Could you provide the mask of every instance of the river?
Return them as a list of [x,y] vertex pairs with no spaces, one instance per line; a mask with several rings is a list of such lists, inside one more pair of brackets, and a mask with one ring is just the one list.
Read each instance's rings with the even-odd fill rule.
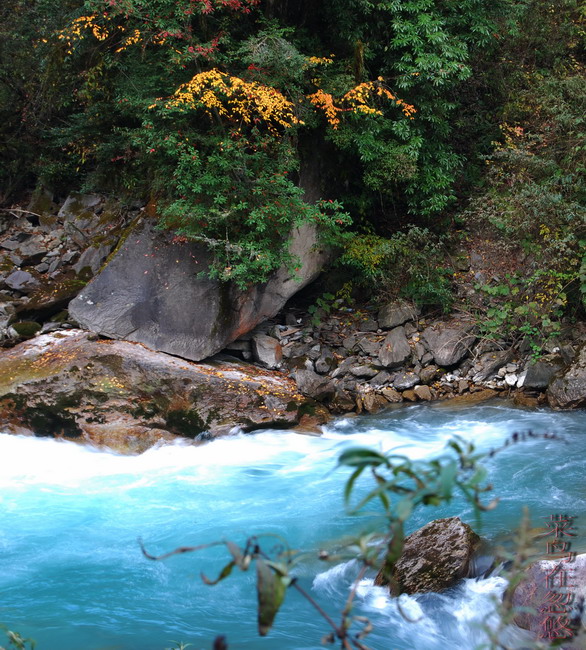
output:
[[[408,533],[435,518],[458,515],[491,541],[503,539],[519,522],[524,504],[530,508],[533,526],[542,526],[549,514],[566,513],[577,517],[578,537],[586,541],[586,412],[554,412],[547,409],[522,410],[499,401],[461,409],[440,405],[414,405],[378,414],[334,421],[320,438],[280,430],[233,436],[199,446],[181,444],[156,447],[139,456],[125,457],[66,442],[0,434],[0,623],[36,640],[38,650],[164,650],[178,642],[191,643],[190,649],[210,649],[216,634],[226,635],[230,649],[316,650],[329,627],[296,592],[290,590],[269,637],[259,638],[256,629],[254,573],[235,571],[229,579],[211,588],[201,583],[200,571],[212,578],[227,560],[226,549],[217,547],[155,563],[143,558],[136,540],[141,537],[150,552],[158,554],[180,546],[230,539],[242,545],[249,535],[279,534],[304,555],[295,570],[299,583],[337,619],[358,568],[353,561],[329,565],[317,560],[317,550],[338,548],[343,540],[382,523],[376,513],[359,517],[345,514],[342,493],[349,469],[335,467],[337,458],[345,448],[363,444],[384,451],[395,449],[413,458],[429,458],[443,452],[446,442],[455,434],[474,441],[481,451],[500,446],[513,431],[557,432],[565,441],[536,439],[513,445],[486,461],[500,506],[483,516],[480,530],[470,507],[459,499],[441,507],[418,510],[409,522]],[[503,593],[505,579],[468,580],[446,594],[402,597],[403,608],[417,623],[405,621],[393,600],[367,576],[359,585],[355,613],[370,618],[375,630],[365,641],[373,650],[450,649],[472,650],[486,640],[482,624],[496,625],[493,598]],[[263,543],[269,548],[276,542],[268,536]],[[366,481],[358,486],[358,492],[366,490]]]

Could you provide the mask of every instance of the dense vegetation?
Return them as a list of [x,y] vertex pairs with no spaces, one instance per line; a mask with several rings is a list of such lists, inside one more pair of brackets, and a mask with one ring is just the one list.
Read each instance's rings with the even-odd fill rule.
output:
[[343,247],[342,262],[351,268],[353,280],[386,292],[400,291],[424,305],[451,307],[451,271],[445,258],[462,226],[500,239],[511,255],[525,254],[525,272],[478,287],[494,300],[490,323],[494,330],[525,328],[527,334],[551,335],[562,314],[577,314],[586,290],[585,236],[586,3],[582,0],[322,0],[33,0],[5,0],[0,9],[0,200],[10,203],[39,183],[61,195],[71,189],[96,190],[152,201],[163,225],[208,245],[215,251],[214,276],[244,284],[264,279],[284,261],[295,268],[286,244],[293,225],[316,224],[325,239]]

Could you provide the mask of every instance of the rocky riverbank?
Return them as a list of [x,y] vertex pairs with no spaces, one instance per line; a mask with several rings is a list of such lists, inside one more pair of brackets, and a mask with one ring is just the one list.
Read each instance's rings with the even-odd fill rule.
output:
[[[295,308],[286,300],[316,276],[329,253],[316,250],[311,233],[297,232],[295,242],[306,269],[300,278],[291,278],[284,270],[268,283],[243,292],[197,276],[206,256],[189,243],[154,230],[150,205],[124,206],[96,195],[73,195],[61,202],[39,192],[27,207],[8,210],[0,229],[0,344],[0,429],[92,441],[127,451],[139,451],[159,440],[180,436],[221,435],[236,428],[293,427],[314,431],[332,415],[379,411],[394,404],[446,400],[456,403],[473,403],[501,395],[529,407],[547,404],[557,408],[586,407],[586,334],[580,326],[572,327],[536,362],[522,344],[513,347],[506,341],[482,339],[479,322],[463,311],[444,316],[421,314],[414,305],[400,301],[351,309],[334,305],[320,311]],[[76,329],[80,322],[94,334]]]

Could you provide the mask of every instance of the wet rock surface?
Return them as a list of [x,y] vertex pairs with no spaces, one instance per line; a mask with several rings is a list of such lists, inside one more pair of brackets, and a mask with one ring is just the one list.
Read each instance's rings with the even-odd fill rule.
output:
[[402,593],[411,594],[429,592],[441,592],[468,575],[473,555],[480,543],[480,538],[469,526],[457,517],[433,520],[406,538],[403,551],[393,568],[391,582],[381,569],[375,580],[375,584],[382,585],[394,584],[393,595]]
[[97,340],[95,336],[78,329],[42,335],[0,353],[0,427],[3,431],[40,436],[52,436],[104,445],[125,452],[142,451],[158,441],[179,437],[196,438],[201,434],[214,436],[226,434],[235,428],[249,430],[264,427],[289,428],[312,420],[316,425],[327,420],[327,412],[316,403],[300,395],[289,378],[235,360],[219,359],[197,364],[150,350],[141,345],[128,342]]

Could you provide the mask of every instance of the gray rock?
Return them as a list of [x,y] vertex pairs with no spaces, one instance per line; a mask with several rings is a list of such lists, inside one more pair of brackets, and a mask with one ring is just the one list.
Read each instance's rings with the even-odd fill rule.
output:
[[414,306],[402,301],[395,301],[384,306],[379,310],[378,317],[378,323],[381,328],[386,329],[392,329],[410,320],[414,320],[417,316],[417,312]]
[[404,364],[411,355],[411,349],[405,335],[403,327],[396,327],[387,335],[382,344],[379,356],[380,364],[388,368],[392,368],[399,367]]
[[67,251],[61,258],[62,263],[67,264],[71,263],[71,262],[79,256],[79,252],[77,251]]
[[[427,351],[426,348],[421,341],[417,341],[414,346],[414,351],[419,361],[422,362],[423,358]],[[430,358],[432,358],[431,356],[430,354]]]
[[24,293],[29,293],[39,288],[40,284],[38,280],[32,275],[26,271],[17,270],[10,274],[5,280],[6,285],[12,289]]
[[356,345],[357,339],[355,336],[351,336],[343,339],[342,345],[347,351],[353,350],[354,346]]
[[282,348],[278,340],[264,334],[256,334],[252,339],[252,348],[253,358],[261,365],[266,368],[273,369],[277,368],[281,364],[282,358]]
[[355,356],[350,356],[345,359],[339,365],[332,373],[332,377],[334,378],[338,377],[342,377],[349,373],[352,366],[355,365],[359,358]]
[[379,372],[375,375],[369,383],[373,386],[383,386],[387,384],[391,381],[391,376],[388,372],[383,370]]
[[456,321],[448,323],[439,323],[425,329],[422,335],[426,342],[432,355],[437,365],[447,367],[453,366],[463,359],[468,353],[476,338],[471,332],[473,325],[469,323],[464,323]]
[[373,356],[378,356],[381,348],[381,342],[364,337],[359,340],[358,346],[361,351],[368,355]]
[[58,214],[58,219],[63,221],[65,231],[72,240],[80,247],[87,246],[91,239],[100,230],[100,218],[95,212],[100,206],[103,198],[98,195],[88,195],[72,193],[65,201]]
[[47,270],[48,273],[52,273],[56,271],[60,267],[62,263],[60,259],[58,258],[54,258],[50,263]]
[[375,413],[379,412],[388,406],[388,401],[383,396],[378,394],[373,391],[364,392],[360,397],[362,404],[362,408],[369,413]]
[[429,384],[433,382],[439,375],[439,368],[434,365],[429,365],[424,368],[418,373],[422,384]]
[[393,382],[393,387],[398,390],[407,390],[411,388],[420,382],[420,378],[417,374],[410,372],[404,372],[398,374],[395,378]]
[[156,231],[148,221],[129,235],[109,264],[85,288],[70,304],[70,315],[84,327],[111,338],[140,342],[151,348],[196,361],[210,356],[221,350],[231,341],[251,330],[259,323],[275,315],[292,295],[316,277],[327,257],[326,253],[315,248],[316,238],[315,230],[304,226],[293,233],[290,252],[302,260],[300,277],[291,277],[285,268],[278,270],[267,283],[242,291],[233,285],[197,277],[209,265],[210,254],[202,245],[174,240],[172,234]]
[[350,368],[351,375],[361,378],[372,378],[378,374],[378,370],[368,365],[357,365],[359,366],[354,366]]
[[327,377],[321,376],[311,370],[305,369],[299,369],[294,372],[294,378],[300,393],[318,401],[323,401],[334,396],[335,392],[335,387],[332,381]]
[[335,369],[337,365],[337,361],[331,349],[325,346],[324,346],[321,353],[319,358],[315,360],[315,368],[318,373],[322,374],[326,374],[330,372]]
[[525,367],[526,373],[524,384],[524,388],[541,389],[547,388],[554,375],[563,368],[564,364],[562,358],[558,355],[549,355],[533,363],[530,363]]
[[30,239],[20,246],[16,251],[22,259],[22,266],[33,266],[41,261],[44,256],[48,253],[48,248],[41,236],[35,236]]
[[426,352],[422,357],[420,360],[421,365],[425,366],[434,360],[433,356],[430,352]]
[[516,374],[512,373],[507,373],[504,378],[505,384],[510,387],[517,385],[518,377]]
[[28,240],[31,236],[30,234],[21,232],[0,243],[0,247],[10,251],[14,251],[20,248],[26,240]]
[[321,354],[321,345],[318,343],[312,346],[311,346],[307,353],[307,355],[310,359],[315,360],[319,358]]
[[469,574],[474,553],[480,543],[480,539],[467,524],[463,523],[457,516],[432,521],[406,538],[402,554],[393,567],[388,567],[386,576],[383,568],[375,580],[375,584],[381,585],[388,584],[391,574],[395,587],[393,595],[444,591]]
[[13,305],[9,303],[0,303],[0,342],[8,338],[12,338],[11,334],[9,334],[10,324],[15,312],[15,309]]
[[379,326],[378,322],[370,318],[360,323],[358,327],[360,331],[367,332],[375,332],[378,330]]
[[[547,392],[547,396],[550,406],[561,408],[573,408],[586,406],[586,344],[584,344],[571,364],[553,378],[549,385]],[[525,382],[525,388],[527,385],[527,376]]]
[[74,264],[73,268],[76,273],[79,274],[85,269],[89,269],[92,276],[96,274],[113,248],[113,244],[103,244],[98,246],[92,246],[86,249],[80,256],[78,261]]
[[481,382],[491,377],[512,358],[513,351],[509,349],[510,350],[488,352],[480,356],[476,364],[481,368],[477,371],[473,378],[473,382]]

